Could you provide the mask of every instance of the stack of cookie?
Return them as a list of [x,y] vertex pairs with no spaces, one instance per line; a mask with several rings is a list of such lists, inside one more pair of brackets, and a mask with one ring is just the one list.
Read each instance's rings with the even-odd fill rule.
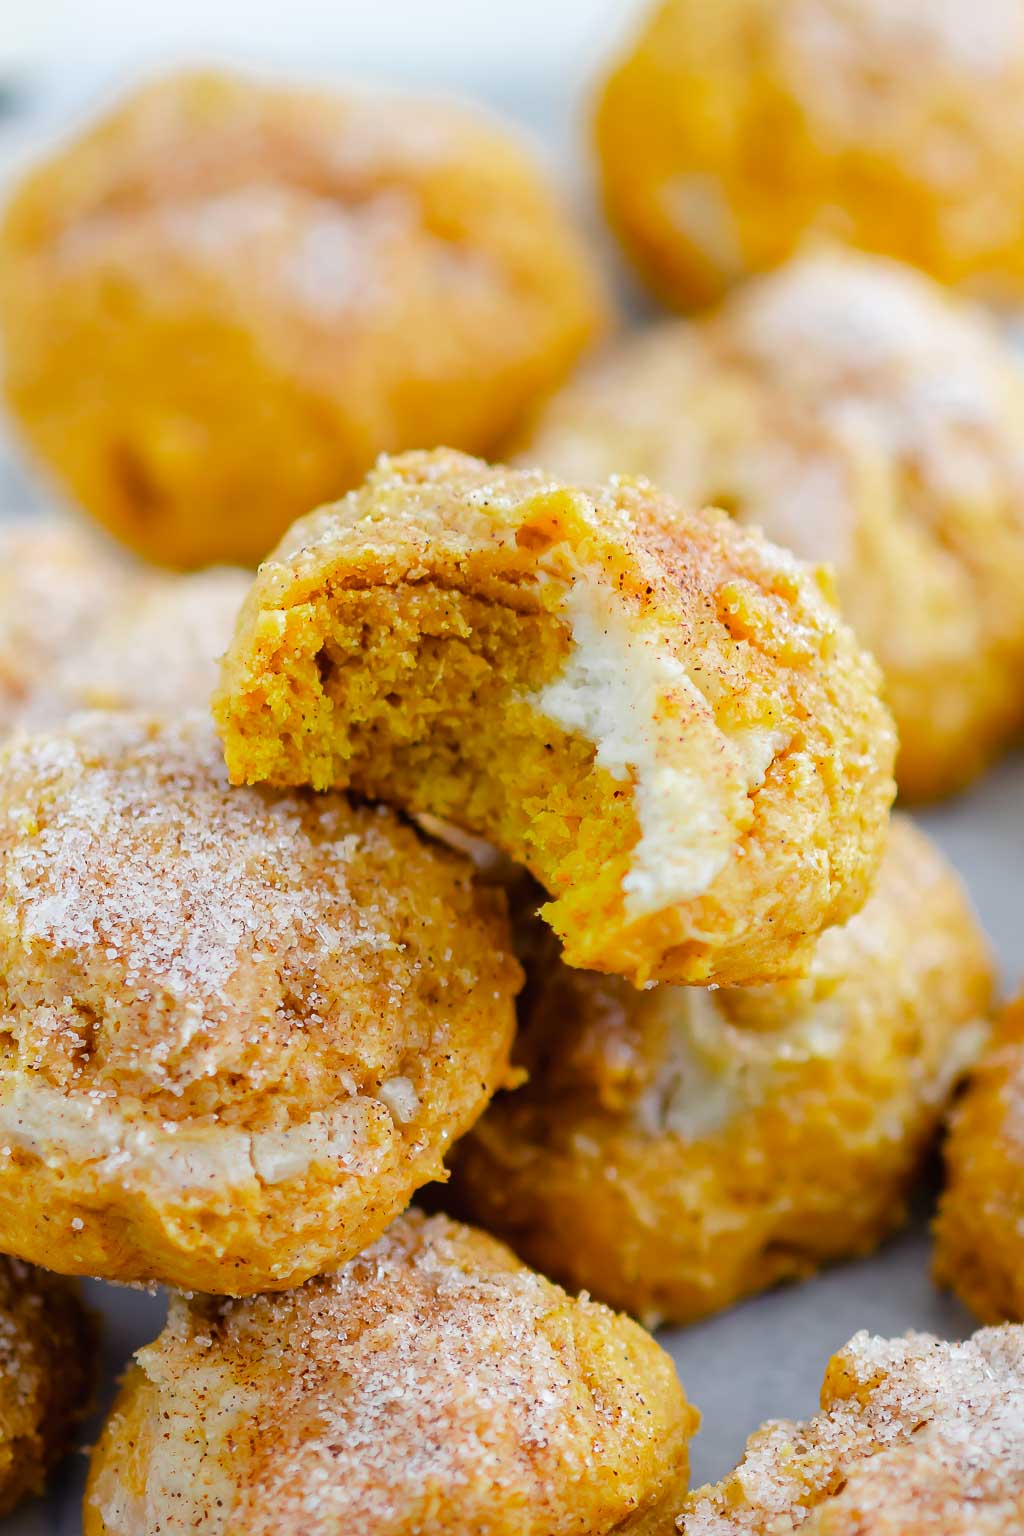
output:
[[[89,1406],[95,1329],[66,1275],[170,1287],[167,1328],[132,1363],[94,1451],[84,1517],[88,1536],[445,1536],[989,1532],[1024,1530],[1024,1329],[992,1328],[964,1344],[857,1337],[829,1363],[817,1418],[763,1429],[730,1479],[688,1495],[688,1446],[700,1419],[651,1333],[875,1247],[900,1224],[956,1089],[986,1046],[995,990],[991,953],[953,869],[892,800],[948,791],[979,772],[1024,719],[1024,380],[988,321],[902,269],[855,255],[800,258],[703,319],[634,341],[538,409],[606,318],[600,282],[543,179],[502,132],[453,107],[344,97],[189,75],[146,90],[29,178],[8,212],[0,259],[10,398],[37,450],[105,527],[166,565],[264,561],[179,575],[130,563],[63,522],[8,530],[0,597],[0,951],[4,1054],[0,1072],[0,1309],[9,1346],[0,1383],[0,1502],[38,1487]],[[940,1229],[940,1270],[990,1322],[1021,1316],[1020,1016],[1011,1010],[957,1110]]]

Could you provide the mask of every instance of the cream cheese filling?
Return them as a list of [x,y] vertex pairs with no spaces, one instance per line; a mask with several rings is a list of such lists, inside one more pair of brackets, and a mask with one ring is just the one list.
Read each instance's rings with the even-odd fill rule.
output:
[[[671,1044],[660,1072],[635,1105],[633,1119],[637,1129],[653,1137],[668,1134],[692,1144],[717,1133],[769,1100],[786,1071],[804,1062],[836,1060],[849,1049],[856,1016],[843,989],[796,1014],[788,1026],[762,1031],[731,1023],[719,1012],[714,991],[661,985],[651,992],[650,1007],[663,1012]],[[915,1099],[919,1105],[941,1105],[962,1073],[978,1058],[988,1027],[976,1018],[961,1023],[941,1044],[927,1042],[907,1072],[913,1073]],[[887,1125],[885,1133],[899,1141],[906,1133],[899,1115]],[[879,1120],[897,1113],[888,1105],[879,1103]]]
[[848,1010],[841,1004],[823,1003],[781,1029],[762,1031],[731,1025],[719,1011],[712,991],[664,986],[655,989],[651,1005],[664,1013],[672,1044],[662,1070],[637,1104],[634,1119],[638,1128],[651,1135],[671,1134],[691,1144],[714,1134],[767,1099],[779,1074],[794,1063],[837,1057],[848,1037]]
[[97,1175],[131,1189],[159,1184],[179,1190],[252,1184],[274,1185],[303,1175],[316,1164],[331,1162],[348,1172],[365,1175],[374,1171],[379,1158],[368,1149],[377,1146],[382,1112],[395,1119],[385,1103],[360,1094],[327,1111],[312,1113],[305,1121],[279,1131],[250,1131],[224,1124],[197,1126],[162,1120],[130,1119],[112,1103],[64,1094],[48,1085],[16,1081],[0,1090],[0,1160],[17,1148],[30,1152],[51,1167],[62,1168],[69,1160],[90,1165]]
[[626,612],[621,597],[599,572],[583,569],[567,587],[561,611],[571,626],[573,647],[564,670],[529,701],[535,709],[564,728],[595,743],[597,763],[617,779],[632,782],[641,837],[633,851],[633,864],[622,883],[628,915],[635,918],[704,894],[727,863],[748,817],[748,795],[762,783],[775,755],[788,744],[781,732],[754,729],[728,737],[716,725],[708,702],[667,646],[665,631]]

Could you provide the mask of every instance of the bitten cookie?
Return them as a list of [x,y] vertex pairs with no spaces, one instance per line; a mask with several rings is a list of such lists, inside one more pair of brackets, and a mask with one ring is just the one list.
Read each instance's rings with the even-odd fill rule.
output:
[[378,1236],[420,1185],[437,1176],[445,1153],[506,1079],[518,981],[501,893],[476,888],[468,862],[426,841],[384,808],[353,807],[345,798],[230,789],[212,731],[201,718],[164,726],[129,715],[92,714],[60,733],[15,737],[0,756],[0,990],[6,1051],[0,1066],[0,1247],[58,1270],[235,1294],[287,1287],[348,1258]]
[[563,942],[568,963],[646,980],[751,983],[800,968],[818,931],[862,905],[880,857],[892,794],[893,733],[873,664],[835,615],[824,576],[720,515],[689,512],[643,483],[576,489],[540,473],[495,468],[444,450],[383,461],[359,491],[299,522],[258,574],[227,655],[216,710],[233,781],[343,786],[482,835],[532,871],[552,897],[543,912]]
[[442,443],[489,453],[514,428],[537,397],[556,386],[604,322],[605,302],[589,259],[537,165],[514,135],[476,109],[384,91],[361,93],[290,88],[233,75],[183,73],[138,91],[32,171],[17,187],[0,230],[0,315],[9,405],[41,462],[108,529],[149,559],[180,566],[259,561],[296,516],[358,483],[379,453]]
[[707,991],[662,986],[639,993],[622,981],[568,969],[551,941],[539,945],[527,929],[527,976],[514,1060],[527,1074],[526,1086],[500,1095],[453,1156],[452,1208],[503,1236],[528,1263],[647,1320],[688,1323],[780,1281],[804,1277],[823,1264],[870,1251],[904,1219],[910,1190],[937,1132],[952,1085],[982,1046],[994,987],[991,957],[960,882],[934,846],[909,822],[897,817],[876,886],[860,914],[820,938],[806,980],[756,988]]
[[636,1325],[585,1299],[576,1300],[518,1263],[509,1251],[480,1232],[412,1212],[345,1268],[285,1294],[238,1300],[173,1298],[168,1326],[155,1343],[137,1354],[94,1456],[85,1507],[85,1536],[150,1536],[175,1531],[241,1536],[507,1536],[662,1536],[686,1491],[689,1439],[699,1419],[687,1403],[669,1357]]

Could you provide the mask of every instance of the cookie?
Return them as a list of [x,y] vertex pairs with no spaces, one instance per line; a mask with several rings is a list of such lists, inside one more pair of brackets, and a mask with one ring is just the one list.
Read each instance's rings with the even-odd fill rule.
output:
[[0,1514],[8,1514],[23,1498],[42,1493],[50,1473],[72,1447],[76,1429],[91,1406],[98,1369],[98,1339],[95,1319],[82,1302],[74,1283],[11,1258],[0,1256]]
[[951,1287],[983,1321],[1024,1320],[1024,1000],[1005,1008],[996,1024],[991,1041],[954,1112],[945,1154],[948,1183],[941,1200],[936,1227],[936,1276],[940,1283]]
[[671,303],[687,307],[711,300],[749,273],[775,268],[805,243],[826,236],[917,265],[948,286],[970,286],[986,296],[1013,302],[1024,289],[1024,15],[1015,0],[980,0],[971,6],[928,0],[663,0],[649,11],[604,84],[596,107],[595,136],[608,215],[641,274]]
[[359,491],[299,522],[259,571],[229,649],[215,708],[233,781],[344,786],[484,837],[531,871],[552,897],[543,912],[564,945],[567,963],[646,981],[752,983],[800,968],[819,930],[850,915],[864,901],[881,853],[892,795],[893,733],[873,664],[835,615],[826,577],[721,516],[690,512],[645,486],[616,481],[588,490],[440,451],[383,461]]
[[992,958],[959,880],[936,848],[908,821],[897,817],[876,886],[860,914],[819,939],[807,979],[747,989],[633,988],[623,981],[566,968],[552,943],[538,944],[534,927],[522,930],[527,975],[514,1058],[526,1085],[500,1095],[453,1155],[452,1208],[506,1239],[524,1259],[563,1282],[654,1323],[689,1323],[781,1281],[805,1278],[822,1265],[867,1253],[902,1222],[955,1081],[982,1048],[993,991]]
[[490,453],[539,396],[556,386],[605,321],[605,300],[587,254],[539,168],[515,135],[474,108],[392,92],[300,89],[230,74],[186,73],[155,81],[129,97],[30,172],[15,190],[0,232],[0,317],[9,405],[38,459],[95,518],[144,557],[175,566],[258,562],[299,514],[358,483],[380,452],[441,444]]
[[829,1363],[822,1390],[820,1413],[806,1422],[770,1421],[750,1438],[743,1462],[721,1483],[691,1493],[676,1524],[680,1536],[910,1536],[1010,1536],[1024,1528],[1024,1328],[1008,1326],[981,1331],[965,1342],[947,1343],[923,1333],[889,1341],[860,1332]]
[[157,572],[123,560],[72,522],[42,519],[0,526],[0,739],[15,729],[52,729],[83,709],[144,710],[170,717],[208,708],[217,675],[217,664],[228,643],[249,580],[241,569],[221,568],[181,576]]
[[285,1294],[231,1301],[209,1297],[173,1298],[166,1331],[135,1358],[93,1457],[85,1510],[85,1536],[148,1536],[175,1529],[239,1536],[410,1536],[428,1530],[435,1536],[650,1536],[665,1531],[686,1487],[688,1442],[699,1418],[686,1402],[670,1358],[634,1324],[585,1299],[576,1300],[519,1264],[503,1246],[467,1227],[412,1212],[345,1268]]
[[502,893],[476,888],[468,862],[424,840],[385,808],[353,807],[345,797],[230,789],[211,727],[199,717],[161,725],[132,715],[83,715],[64,732],[14,737],[0,756],[0,964],[5,1050],[0,1069],[0,1247],[62,1271],[235,1294],[286,1287],[344,1261],[376,1238],[422,1185],[440,1174],[443,1156],[506,1079],[519,969],[512,956]]

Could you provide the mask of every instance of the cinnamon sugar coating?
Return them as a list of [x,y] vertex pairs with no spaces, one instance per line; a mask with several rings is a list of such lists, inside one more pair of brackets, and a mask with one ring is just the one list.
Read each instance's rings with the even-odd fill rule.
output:
[[668,1357],[638,1326],[585,1299],[576,1300],[518,1263],[508,1250],[480,1232],[413,1212],[397,1221],[379,1241],[342,1270],[289,1293],[237,1301],[175,1298],[165,1333],[136,1356],[93,1459],[86,1505],[85,1536],[169,1536],[201,1530],[209,1536],[424,1536],[654,1536],[668,1529],[687,1482],[687,1444],[697,1425]]
[[245,573],[229,567],[183,576],[160,573],[123,560],[75,523],[39,519],[0,527],[0,737],[19,726],[34,729],[59,726],[73,713],[87,709],[141,709],[170,716],[206,708],[216,680],[217,661],[226,647],[247,586]]
[[215,706],[233,781],[346,786],[482,836],[532,871],[552,898],[543,913],[563,941],[567,962],[636,979],[748,983],[800,969],[818,932],[861,906],[880,858],[892,793],[893,734],[874,666],[836,617],[825,577],[717,513],[692,513],[644,484],[620,480],[585,489],[442,451],[383,460],[360,490],[298,522],[260,571],[239,620]]
[[989,1045],[954,1112],[945,1153],[948,1183],[940,1205],[936,1228],[936,1279],[953,1289],[983,1321],[1024,1321],[1024,998],[1007,1007],[997,1022]]
[[183,73],[160,79],[134,93],[31,171],[16,189],[0,231],[0,309],[9,402],[35,453],[85,508],[137,552],[166,564],[257,563],[295,517],[358,482],[380,452],[447,442],[488,453],[516,426],[535,399],[557,385],[605,320],[605,302],[595,270],[538,165],[514,134],[475,108],[393,92],[306,90],[228,74]]
[[902,795],[923,798],[957,789],[982,769],[1024,723],[1024,368],[990,318],[910,270],[880,259],[836,252],[805,256],[733,293],[718,311],[694,323],[665,322],[626,342],[554,397],[537,422],[521,458],[572,479],[643,474],[685,504],[716,503],[802,557],[834,565],[842,613],[881,665],[900,740],[897,775]]
[[724,1482],[692,1492],[676,1524],[681,1536],[933,1536],[1013,1536],[1024,1528],[1024,1328],[1006,1326],[981,1331],[965,1342],[947,1343],[923,1333],[888,1341],[860,1332],[830,1361],[822,1387],[822,1412],[804,1423],[770,1422],[749,1439],[745,1459]]
[[199,717],[163,725],[130,715],[81,715],[65,732],[13,737],[0,763],[0,1247],[62,1271],[238,1293],[286,1287],[347,1258],[376,1237],[422,1184],[439,1174],[444,1153],[505,1079],[519,969],[511,955],[502,894],[477,889],[466,861],[425,841],[386,810],[353,807],[345,798],[230,789],[211,728]]
[[1017,0],[659,0],[655,0],[604,83],[596,109],[595,132],[608,215],[644,278],[669,302],[685,308],[708,302],[750,273],[773,269],[802,246],[826,237],[918,265],[945,285],[969,287],[987,297],[1014,303],[1024,290],[1024,16]]
[[821,1265],[870,1251],[904,1219],[908,1196],[936,1136],[952,1087],[984,1043],[993,991],[992,957],[957,876],[936,849],[909,821],[896,817],[876,885],[860,914],[819,939],[807,978],[753,989],[632,988],[624,982],[564,967],[553,944],[536,942],[537,921],[522,931],[527,975],[513,1060],[526,1071],[525,1085],[498,1096],[453,1156],[452,1209],[505,1238],[523,1258],[573,1289],[581,1288],[648,1321],[690,1322],[780,1281],[805,1277]]
[[48,1475],[71,1448],[75,1430],[91,1406],[98,1367],[96,1322],[81,1300],[75,1283],[8,1257],[0,1256],[0,1514],[8,1514],[23,1498],[43,1492]]

